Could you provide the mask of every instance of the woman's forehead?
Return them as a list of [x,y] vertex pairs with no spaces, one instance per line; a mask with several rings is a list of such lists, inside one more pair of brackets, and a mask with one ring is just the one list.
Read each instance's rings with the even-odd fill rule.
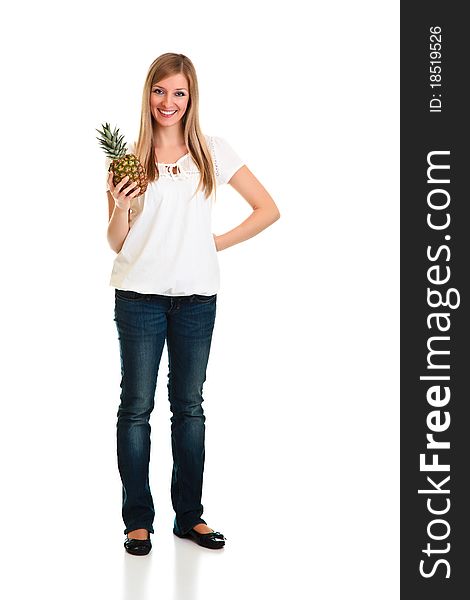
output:
[[187,89],[188,82],[185,76],[181,74],[176,74],[153,83],[154,87],[155,86],[161,87],[166,90],[172,88],[172,86],[176,86],[173,89],[178,90]]

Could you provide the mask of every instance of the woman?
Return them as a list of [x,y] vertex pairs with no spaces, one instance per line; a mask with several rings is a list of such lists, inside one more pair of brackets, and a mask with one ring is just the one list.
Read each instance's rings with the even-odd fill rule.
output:
[[[202,394],[215,319],[219,274],[217,252],[251,238],[277,220],[280,214],[270,195],[223,138],[202,134],[198,114],[199,95],[196,73],[192,62],[184,54],[166,53],[157,58],[150,67],[144,86],[139,139],[131,150],[146,168],[149,183],[144,195],[126,178],[114,187],[112,171],[107,178],[109,209],[108,242],[116,254],[110,284],[115,287],[115,321],[119,337],[121,364],[121,392],[117,426],[118,466],[122,482],[122,514],[125,525],[125,549],[132,554],[149,554],[155,513],[149,482],[150,430],[149,418],[153,409],[157,375],[165,341],[167,345],[169,361],[168,387],[171,412],[171,437],[173,460],[171,495],[175,516],[173,531],[175,535],[191,539],[202,546],[215,549],[224,547],[226,537],[209,527],[203,518],[202,489],[205,452],[205,419]],[[221,236],[211,234],[211,210],[217,186],[228,183],[253,207],[253,213],[238,226]]]

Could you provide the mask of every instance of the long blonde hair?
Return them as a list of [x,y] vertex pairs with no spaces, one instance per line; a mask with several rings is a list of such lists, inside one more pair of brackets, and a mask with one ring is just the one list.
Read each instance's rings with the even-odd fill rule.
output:
[[155,163],[154,146],[154,132],[157,124],[150,110],[150,99],[153,86],[160,81],[174,74],[183,74],[187,79],[189,86],[189,99],[187,109],[182,118],[183,124],[184,142],[200,173],[200,178],[195,194],[202,188],[207,199],[213,192],[216,196],[216,178],[210,151],[207,146],[206,141],[199,124],[199,96],[196,72],[193,63],[186,55],[175,53],[166,53],[161,55],[151,64],[144,84],[139,136],[135,146],[135,153],[141,163],[145,166],[149,182],[158,180],[159,173]]

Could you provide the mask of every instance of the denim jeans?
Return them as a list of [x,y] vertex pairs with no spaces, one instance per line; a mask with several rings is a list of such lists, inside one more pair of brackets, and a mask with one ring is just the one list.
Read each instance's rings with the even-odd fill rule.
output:
[[122,483],[122,515],[125,526],[124,533],[143,527],[154,534],[153,523],[155,512],[149,481],[150,441],[151,427],[149,421],[154,405],[157,375],[166,339],[169,360],[168,391],[171,414],[171,439],[173,462],[171,485],[171,500],[175,512],[174,527],[180,533],[185,533],[198,523],[207,523],[202,517],[203,507],[201,503],[205,454],[205,417],[202,405],[202,395],[215,320],[217,295],[168,296],[155,294],[145,294],[115,289],[115,321],[118,332],[121,364],[120,404],[117,414],[117,446],[118,466]]

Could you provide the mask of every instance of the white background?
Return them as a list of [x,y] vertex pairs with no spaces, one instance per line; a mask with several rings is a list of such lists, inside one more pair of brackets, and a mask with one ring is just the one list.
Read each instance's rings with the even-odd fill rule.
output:
[[[253,598],[394,599],[399,596],[399,394],[399,2],[281,2],[97,2],[73,5],[47,1],[8,5],[2,27],[2,218],[1,253],[3,373],[2,377],[1,496],[3,589],[9,599],[29,597],[198,600]],[[218,253],[222,277],[213,342],[205,387],[206,453],[203,500],[205,520],[228,538],[224,551],[210,551],[172,535],[170,417],[166,386],[167,354],[162,358],[152,423],[151,485],[156,507],[152,552],[145,558],[125,553],[115,435],[120,376],[118,340],[113,319],[114,289],[108,286],[114,254],[106,242],[107,216],[104,158],[94,131],[106,121],[118,126],[129,142],[138,136],[142,88],[148,68],[156,57],[167,51],[185,53],[195,64],[199,81],[201,130],[225,137],[275,199],[282,218],[256,237]],[[228,185],[220,189],[213,219],[213,233],[222,234],[249,216],[250,206]]]

